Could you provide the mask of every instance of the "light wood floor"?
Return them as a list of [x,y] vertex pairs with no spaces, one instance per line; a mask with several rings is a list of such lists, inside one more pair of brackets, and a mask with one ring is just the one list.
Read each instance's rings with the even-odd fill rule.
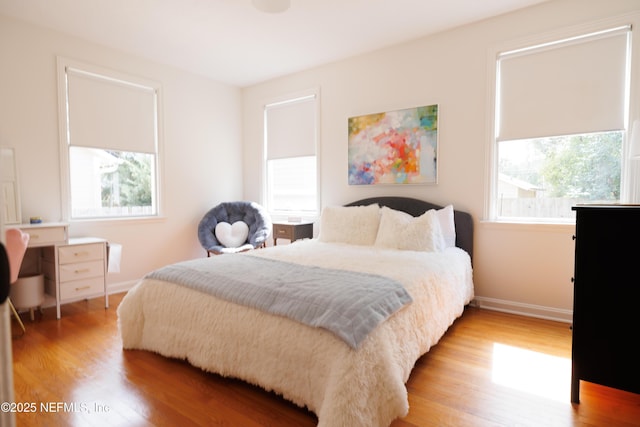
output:
[[[168,359],[149,352],[122,350],[117,329],[116,308],[124,295],[111,296],[111,308],[105,310],[100,299],[85,301],[63,306],[61,320],[55,320],[55,309],[47,309],[32,322],[24,315],[27,332],[23,336],[13,320],[13,342],[15,401],[25,409],[35,409],[33,413],[17,413],[18,426],[222,426],[314,426],[318,422],[314,415],[285,401],[277,396],[239,381],[205,373],[181,361]],[[569,404],[569,391],[571,334],[567,324],[553,322],[470,308],[450,329],[440,343],[418,361],[408,383],[410,411],[407,417],[394,421],[393,427],[422,426],[640,426],[640,395],[623,392],[583,382],[581,386],[581,405]]]

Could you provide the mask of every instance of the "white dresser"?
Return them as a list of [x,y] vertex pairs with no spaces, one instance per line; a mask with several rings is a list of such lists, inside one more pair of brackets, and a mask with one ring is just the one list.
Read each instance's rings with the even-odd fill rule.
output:
[[107,273],[107,240],[93,237],[68,238],[68,223],[43,223],[41,224],[23,224],[16,226],[30,235],[28,247],[30,251],[39,251],[37,268],[45,277],[45,305],[55,300],[57,319],[61,317],[60,305],[65,303],[104,295],[105,301],[105,309],[109,307],[106,279]]
[[60,305],[69,302],[100,296],[104,296],[106,309],[109,305],[106,283],[107,265],[107,241],[99,238],[86,237],[84,238],[70,238],[67,243],[43,248],[42,270],[45,275],[45,289],[47,294],[56,296],[57,317],[60,318]]

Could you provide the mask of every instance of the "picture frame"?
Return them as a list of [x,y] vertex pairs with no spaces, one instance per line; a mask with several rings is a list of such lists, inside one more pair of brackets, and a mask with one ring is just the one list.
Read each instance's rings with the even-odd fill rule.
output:
[[398,185],[417,184],[436,184],[438,175],[438,104],[429,105],[351,117],[348,120],[348,185],[377,185],[394,184]]

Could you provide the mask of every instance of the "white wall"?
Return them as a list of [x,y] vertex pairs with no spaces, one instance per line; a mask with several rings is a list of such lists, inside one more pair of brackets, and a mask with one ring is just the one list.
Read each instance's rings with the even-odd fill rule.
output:
[[120,273],[109,275],[108,281],[112,287],[138,279],[151,270],[171,262],[205,256],[197,240],[197,224],[206,211],[221,201],[242,198],[241,92],[238,88],[222,84],[173,68],[150,62],[72,37],[0,16],[0,145],[15,146],[22,199],[22,220],[27,223],[30,216],[40,216],[47,221],[61,221],[61,199],[59,157],[58,108],[56,80],[56,54],[61,56],[161,82],[164,97],[163,122],[164,145],[162,193],[164,209],[162,219],[139,221],[84,222],[70,224],[70,236],[100,236],[123,245],[123,256]]
[[[81,40],[0,16],[0,145],[15,146],[22,194],[22,221],[37,215],[51,221],[60,220],[61,210],[58,152],[58,125],[55,56],[59,55],[162,82],[164,94],[164,218],[158,220],[72,223],[71,236],[95,235],[123,244],[122,272],[108,276],[111,286],[135,280],[157,266],[203,255],[196,236],[197,223],[207,209],[221,201],[242,198],[260,200],[261,184],[262,105],[273,98],[318,86],[321,94],[321,121],[320,140],[322,205],[333,205],[371,196],[393,194],[420,198],[470,211],[476,221],[474,264],[476,293],[484,305],[568,320],[572,306],[573,226],[520,226],[483,223],[489,110],[489,49],[506,42],[640,9],[638,0],[553,0],[532,8],[307,71],[240,90],[177,69],[150,62]],[[435,103],[440,104],[439,133],[439,183],[434,186],[348,186],[347,181],[347,120],[350,116]]]
[[[366,197],[382,195],[401,195],[424,199],[442,204],[453,203],[456,208],[468,211],[474,216],[476,226],[474,264],[476,293],[483,305],[541,316],[569,320],[572,308],[573,226],[530,226],[503,225],[482,222],[486,196],[488,124],[491,118],[489,72],[492,65],[488,58],[488,51],[503,43],[638,10],[640,3],[636,0],[553,0],[541,5],[397,46],[278,79],[244,89],[244,193],[246,198],[260,200],[262,113],[262,105],[270,99],[312,87],[320,87],[321,117],[320,144],[322,205],[336,205]],[[348,186],[347,181],[347,117],[435,103],[439,104],[439,183],[434,186]]]

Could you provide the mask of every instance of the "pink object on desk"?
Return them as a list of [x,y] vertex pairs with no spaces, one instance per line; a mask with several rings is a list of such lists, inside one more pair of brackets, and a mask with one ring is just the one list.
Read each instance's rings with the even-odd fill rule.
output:
[[19,271],[27,248],[30,236],[19,229],[10,228],[6,230],[6,248],[9,261],[10,275],[10,283],[14,283],[18,278]]

